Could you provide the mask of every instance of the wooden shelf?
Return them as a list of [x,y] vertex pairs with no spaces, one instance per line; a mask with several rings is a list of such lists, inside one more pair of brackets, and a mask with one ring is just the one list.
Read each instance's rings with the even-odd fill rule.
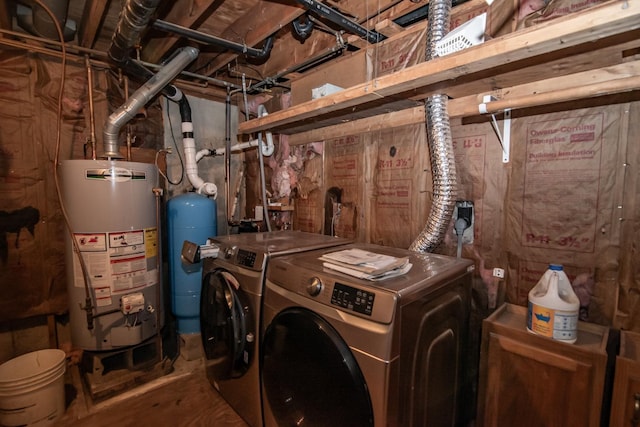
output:
[[393,112],[408,113],[416,117],[420,116],[421,101],[433,93],[446,93],[451,99],[449,110],[453,117],[479,115],[478,107],[483,95],[490,94],[497,98],[497,103],[488,105],[490,110],[548,104],[639,90],[640,53],[640,2],[614,0],[591,8],[497,38],[467,49],[404,69],[346,89],[342,91],[239,124],[239,134],[248,134],[265,130],[288,134],[296,134],[385,114],[393,116]]
[[269,205],[268,208],[269,211],[280,212],[291,211],[295,210],[293,205]]

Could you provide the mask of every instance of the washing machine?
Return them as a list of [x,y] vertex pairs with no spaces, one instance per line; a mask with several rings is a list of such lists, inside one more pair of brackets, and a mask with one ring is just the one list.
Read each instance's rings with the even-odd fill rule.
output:
[[262,233],[249,233],[216,237],[210,240],[220,248],[218,258],[208,258],[203,261],[203,282],[200,304],[201,333],[205,359],[205,369],[207,377],[212,384],[235,410],[251,427],[263,426],[259,368],[260,352],[261,310],[265,271],[272,258],[314,249],[333,247],[350,243],[349,240],[323,235],[297,231],[275,231]]
[[[467,344],[469,333],[472,261],[433,254],[421,254],[402,249],[363,244],[345,246],[272,259],[268,267],[263,300],[262,377],[264,418],[266,427],[307,426],[311,427],[454,426],[466,425],[472,416],[471,379],[466,377]],[[398,258],[407,257],[412,265],[410,271],[396,277],[374,281],[358,278],[326,268],[320,258],[324,253],[353,248]]]

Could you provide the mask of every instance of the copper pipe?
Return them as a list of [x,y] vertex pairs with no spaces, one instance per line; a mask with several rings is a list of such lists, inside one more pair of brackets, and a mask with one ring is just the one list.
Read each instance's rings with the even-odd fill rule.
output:
[[[126,159],[131,162],[132,150],[132,143],[131,128],[130,124],[126,124]],[[127,76],[123,76],[124,84],[124,94],[125,104],[128,100],[129,96],[129,81]]]
[[88,91],[89,107],[90,133],[91,155],[92,160],[97,160],[96,149],[96,143],[95,122],[93,90],[93,73],[88,54],[85,58],[85,64],[87,71],[87,81]]

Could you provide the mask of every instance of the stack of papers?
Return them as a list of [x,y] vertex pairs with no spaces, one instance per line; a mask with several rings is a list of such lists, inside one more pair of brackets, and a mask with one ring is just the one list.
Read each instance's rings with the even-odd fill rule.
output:
[[324,267],[344,273],[352,276],[369,280],[379,280],[397,276],[407,273],[411,269],[412,265],[409,261],[408,257],[399,258],[387,255],[375,253],[360,249],[355,248],[342,250],[325,254],[319,258],[323,263]]

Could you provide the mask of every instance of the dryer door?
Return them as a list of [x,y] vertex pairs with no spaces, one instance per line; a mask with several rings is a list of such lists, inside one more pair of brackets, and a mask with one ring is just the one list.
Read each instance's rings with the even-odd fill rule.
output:
[[222,269],[218,269],[206,274],[203,280],[200,307],[201,334],[206,361],[207,376],[214,380],[222,380],[240,377],[247,371],[254,354],[255,336],[253,317],[248,302],[248,298],[240,288],[238,280],[229,272]]
[[363,375],[349,347],[330,324],[314,312],[301,308],[290,308],[278,313],[266,330],[263,343],[263,384],[269,407],[278,426],[305,425],[303,426],[334,427],[373,426],[373,411],[367,386]]

